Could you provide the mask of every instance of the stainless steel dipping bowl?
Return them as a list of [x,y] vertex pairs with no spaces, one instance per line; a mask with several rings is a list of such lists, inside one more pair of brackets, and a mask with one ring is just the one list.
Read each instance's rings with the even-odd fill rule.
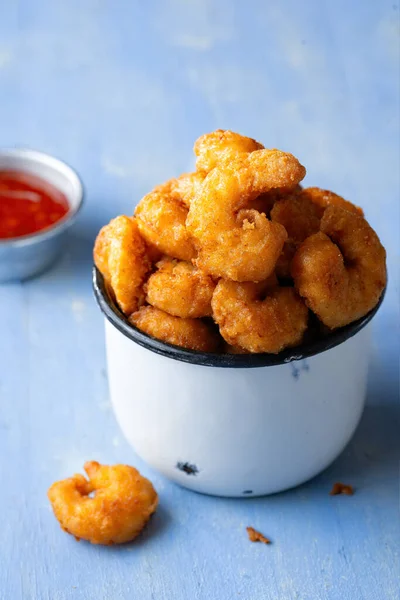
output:
[[81,181],[75,171],[61,161],[47,154],[27,149],[0,149],[0,170],[10,170],[19,171],[35,175],[47,181],[65,194],[69,205],[69,211],[63,218],[50,227],[43,230],[26,236],[15,238],[0,239],[0,282],[24,280],[46,270],[60,255],[64,246],[67,231],[75,219],[83,203],[83,189]]

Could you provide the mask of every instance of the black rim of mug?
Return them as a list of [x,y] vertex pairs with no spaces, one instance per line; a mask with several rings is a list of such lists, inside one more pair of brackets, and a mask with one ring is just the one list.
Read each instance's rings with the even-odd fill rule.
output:
[[250,368],[276,366],[311,357],[336,347],[355,335],[369,323],[378,310],[384,299],[386,288],[383,292],[376,306],[362,318],[346,326],[293,348],[286,349],[276,355],[264,353],[256,354],[235,354],[198,352],[169,344],[152,337],[133,326],[114,303],[107,290],[103,277],[96,267],[93,267],[93,289],[98,304],[101,310],[110,323],[129,339],[147,349],[163,356],[195,365],[225,368]]

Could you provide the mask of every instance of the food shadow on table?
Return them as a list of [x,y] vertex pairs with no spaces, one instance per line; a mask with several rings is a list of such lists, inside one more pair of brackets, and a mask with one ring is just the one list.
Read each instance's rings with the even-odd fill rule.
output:
[[[124,553],[131,550],[137,550],[148,543],[153,544],[158,544],[164,536],[168,536],[168,531],[171,517],[165,506],[162,502],[162,498],[160,498],[160,502],[155,513],[150,518],[147,524],[137,538],[128,543],[105,546],[107,545],[96,545],[95,547],[97,551],[101,553],[105,552],[120,553]],[[86,545],[91,546],[86,542],[82,542]]]

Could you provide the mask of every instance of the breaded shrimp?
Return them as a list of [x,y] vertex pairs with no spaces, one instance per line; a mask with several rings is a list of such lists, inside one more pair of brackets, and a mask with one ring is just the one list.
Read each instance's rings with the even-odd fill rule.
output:
[[207,173],[220,164],[231,160],[241,153],[247,153],[265,148],[262,144],[251,138],[239,134],[229,130],[223,130],[219,129],[207,134],[203,135],[196,140],[194,147],[194,152],[197,158],[196,163],[196,169]]
[[279,223],[285,227],[288,235],[288,241],[296,243],[300,243],[310,235],[319,231],[321,218],[323,214],[324,210],[315,204],[304,194],[304,190],[297,194],[290,194],[277,200],[274,205],[270,214],[271,220]]
[[140,330],[155,338],[167,343],[189,349],[206,352],[216,352],[220,346],[221,340],[219,336],[210,325],[199,319],[187,318],[182,318],[171,315],[157,308],[150,306],[144,306],[129,318],[130,322]]
[[151,275],[146,285],[147,296],[146,301],[153,306],[175,316],[185,318],[195,318],[211,316],[211,299],[216,285],[211,276],[194,267],[191,263],[180,261],[167,257],[157,263],[157,271]]
[[113,228],[112,221],[107,225],[102,227],[96,237],[93,252],[94,263],[103,276],[107,283],[111,285],[110,279],[109,264],[109,247],[110,235]]
[[171,180],[157,187],[143,198],[136,207],[135,214],[140,232],[147,243],[158,249],[162,253],[183,260],[189,261],[196,256],[196,252],[193,240],[185,225],[188,210],[184,203],[177,198],[176,190],[171,191],[175,183]]
[[299,193],[286,195],[277,200],[271,210],[270,215],[271,220],[284,226],[288,234],[288,238],[284,245],[282,252],[277,262],[276,267],[277,275],[281,278],[286,279],[290,278],[290,266],[295,252],[299,244],[304,241],[307,237],[319,231],[320,226],[320,222],[324,209],[310,201],[304,190]]
[[321,231],[307,238],[298,248],[292,262],[291,270],[296,288],[309,307],[325,325],[332,329],[346,325],[364,316],[377,304],[386,284],[386,253],[377,235],[364,218],[357,214],[336,206],[328,206],[321,220]]
[[171,192],[174,197],[185,204],[189,209],[192,199],[198,194],[205,179],[206,173],[197,171],[190,173],[185,173],[175,179],[171,180]]
[[293,155],[276,150],[263,150],[239,155],[227,165],[215,168],[207,175],[200,192],[192,201],[186,223],[188,229],[197,240],[200,248],[196,265],[214,276],[240,281],[261,281],[267,278],[273,271],[287,236],[285,228],[278,223],[269,221],[265,214],[246,207],[260,195],[276,188],[287,188],[296,186],[305,174],[305,170]]
[[263,212],[270,219],[271,211],[276,202],[290,196],[300,193],[301,189],[302,189],[300,185],[296,185],[295,187],[287,188],[279,188],[273,189],[266,193],[262,194],[248,204],[246,208],[253,209],[257,210],[259,212]]
[[63,530],[73,535],[78,539],[84,539],[94,544],[108,545],[125,543],[134,539],[141,531],[158,506],[158,496],[150,481],[143,477],[135,468],[125,465],[104,466],[93,460],[85,463],[84,468],[90,480],[87,480],[83,475],[77,474],[67,479],[56,482],[48,489],[48,496],[55,515]]
[[250,282],[239,283],[231,281],[221,280],[217,284],[212,301],[213,316],[215,321],[219,326],[221,335],[230,345],[244,349],[252,353],[266,352],[275,354],[287,347],[294,346],[300,343],[307,328],[308,310],[301,299],[291,287],[268,286],[263,282],[257,284]]
[[359,215],[360,216],[364,216],[363,209],[344,199],[340,196],[328,190],[324,190],[317,187],[304,188],[303,192],[304,196],[307,196],[309,200],[323,209],[327,208],[329,206],[335,206],[342,208]]
[[235,157],[242,152],[248,152],[263,148],[263,146],[254,140],[231,131],[217,130],[211,133],[203,135],[195,142],[194,151],[197,157],[196,165],[197,169],[195,172],[185,173],[179,177],[171,181],[171,191],[174,196],[181,201],[189,208],[192,200],[200,191],[201,187],[208,172],[221,163],[228,161]]
[[145,243],[141,236],[135,219],[125,216],[118,216],[107,225],[102,228],[97,237],[94,248],[94,262],[111,288],[121,311],[128,315],[135,311],[143,302],[144,298],[143,285],[145,277],[151,266]]

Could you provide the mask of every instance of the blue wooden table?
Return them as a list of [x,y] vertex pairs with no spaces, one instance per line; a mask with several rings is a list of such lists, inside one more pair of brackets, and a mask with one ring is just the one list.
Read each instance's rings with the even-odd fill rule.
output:
[[[1,600],[234,600],[396,600],[400,597],[399,466],[400,446],[398,368],[399,342],[399,11],[398,0],[376,2],[348,1],[177,0],[8,0],[0,3],[0,146],[24,145],[55,154],[78,168],[87,191],[85,208],[70,237],[67,253],[54,269],[32,281],[0,287],[0,594]],[[390,285],[384,304],[375,320],[367,407],[353,441],[330,469],[299,489],[262,499],[232,500],[201,496],[176,487],[145,467],[121,436],[109,404],[101,317],[91,293],[91,249],[97,229],[117,213],[131,213],[137,200],[154,185],[193,166],[192,143],[199,134],[219,127],[236,130],[296,154],[308,168],[307,183],[333,189],[363,207],[388,250]],[[125,547],[101,548],[78,542],[60,530],[46,499],[46,489],[55,480],[79,471],[86,459],[135,464],[152,479],[160,495],[160,510],[138,542]],[[354,497],[329,497],[331,484],[338,479],[356,486]],[[271,546],[249,543],[245,526],[257,527],[274,541]]]

